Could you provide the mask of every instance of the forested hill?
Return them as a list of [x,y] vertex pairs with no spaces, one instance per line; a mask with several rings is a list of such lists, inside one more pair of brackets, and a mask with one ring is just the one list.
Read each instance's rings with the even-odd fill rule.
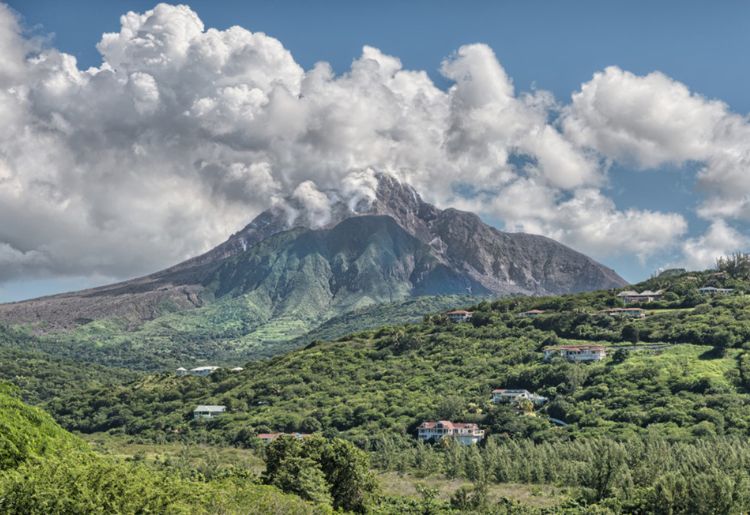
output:
[[[248,364],[242,373],[218,372],[208,378],[178,377],[171,374],[154,375],[120,387],[93,390],[53,401],[47,406],[66,427],[86,432],[109,431],[126,433],[149,439],[180,438],[253,445],[255,433],[270,431],[322,432],[327,435],[341,434],[368,446],[384,435],[410,435],[422,420],[439,418],[476,421],[492,434],[546,441],[597,435],[622,436],[651,430],[675,439],[690,439],[708,435],[747,435],[750,424],[750,357],[743,345],[750,337],[750,284],[745,276],[707,272],[656,278],[632,287],[636,291],[665,289],[662,300],[642,305],[648,315],[643,320],[612,316],[601,311],[621,304],[613,290],[552,297],[522,297],[475,304],[472,323],[450,323],[441,313],[426,317],[421,323],[382,327],[330,342],[315,342],[306,348],[273,359]],[[526,388],[551,400],[533,416],[519,416],[513,408],[492,406],[489,399],[492,388]],[[542,348],[551,344],[596,343],[611,347],[606,361],[576,364],[559,359],[543,362]],[[230,412],[207,424],[193,422],[190,414],[197,404],[225,404]],[[736,289],[728,296],[701,295],[697,288],[707,285]],[[545,311],[534,318],[519,315],[531,308]],[[569,425],[561,427],[551,422],[552,418]]]

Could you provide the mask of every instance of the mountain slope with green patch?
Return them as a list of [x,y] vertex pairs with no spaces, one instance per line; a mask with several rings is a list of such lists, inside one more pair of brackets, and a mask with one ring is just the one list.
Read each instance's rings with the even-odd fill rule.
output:
[[[375,174],[373,194],[348,203],[337,192],[330,192],[330,213],[321,218],[291,197],[265,212],[213,250],[165,270],[147,276],[89,290],[0,305],[0,322],[44,338],[52,355],[79,355],[92,361],[121,366],[154,369],[184,361],[249,359],[287,352],[297,340],[333,318],[379,304],[403,302],[424,296],[464,295],[493,296],[564,293],[623,286],[626,282],[610,269],[576,251],[543,236],[502,232],[482,222],[477,215],[453,209],[442,210],[423,201],[414,189],[385,174]],[[152,360],[138,363],[149,352]]]

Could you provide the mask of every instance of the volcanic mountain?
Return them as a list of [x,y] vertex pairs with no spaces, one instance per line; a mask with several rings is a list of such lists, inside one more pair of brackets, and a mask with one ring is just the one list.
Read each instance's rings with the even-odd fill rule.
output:
[[330,209],[323,216],[309,211],[295,197],[258,215],[249,225],[209,252],[152,275],[89,290],[0,305],[0,321],[30,326],[39,332],[66,330],[100,319],[120,319],[132,327],[170,312],[197,309],[228,299],[241,299],[238,309],[247,306],[259,324],[282,317],[321,323],[335,315],[373,304],[401,301],[416,296],[447,294],[498,295],[516,294],[533,295],[557,294],[619,287],[627,284],[615,272],[584,255],[544,236],[502,232],[482,222],[477,215],[453,209],[439,209],[423,200],[413,188],[388,175],[378,174],[374,196],[343,200],[332,193]]

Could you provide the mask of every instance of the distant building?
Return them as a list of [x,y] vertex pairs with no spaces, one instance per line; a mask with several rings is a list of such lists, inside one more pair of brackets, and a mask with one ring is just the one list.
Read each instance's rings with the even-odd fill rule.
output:
[[561,356],[567,360],[576,362],[595,361],[603,360],[606,356],[606,347],[598,345],[572,345],[570,346],[560,346],[548,347],[544,349],[544,359],[549,360],[556,356]]
[[660,300],[664,294],[663,290],[652,291],[650,290],[645,290],[639,293],[635,291],[624,291],[617,294],[617,297],[623,300],[626,304],[652,302]]
[[221,367],[215,366],[203,366],[201,367],[197,367],[190,370],[188,374],[195,376],[207,376],[218,370]]
[[447,318],[453,322],[467,322],[471,320],[473,312],[462,310],[451,311],[446,313]]
[[532,393],[525,389],[496,389],[492,391],[492,401],[495,403],[510,403],[515,402],[520,399],[524,399],[529,400],[538,406],[549,400],[545,397]]
[[179,376],[184,376],[188,375],[188,370],[183,367],[179,367],[181,368],[176,369],[176,375]]
[[226,407],[222,405],[199,405],[194,409],[193,414],[195,420],[204,419],[209,419],[217,417],[225,413],[226,411]]
[[304,433],[297,433],[299,432],[291,433],[276,432],[274,433],[261,433],[256,436],[261,440],[267,443],[275,440],[281,436],[291,436],[297,439],[303,439],[311,436],[310,434]]
[[546,312],[543,310],[534,309],[532,310],[526,311],[518,314],[520,315],[517,316],[524,317],[535,317],[543,314]]
[[709,286],[707,287],[702,287],[698,289],[698,292],[705,295],[716,295],[720,296],[733,294],[735,290],[731,288],[718,288]]
[[604,311],[604,313],[610,316],[617,317],[640,318],[644,318],[646,315],[644,309],[640,308],[613,308]]
[[461,444],[468,445],[476,444],[483,439],[485,434],[484,430],[479,429],[478,425],[474,423],[460,423],[442,420],[444,421],[424,421],[418,428],[418,438],[424,441],[436,441],[446,437],[452,438]]
[[242,367],[235,367],[230,369],[231,372],[240,372],[244,370],[244,368]]

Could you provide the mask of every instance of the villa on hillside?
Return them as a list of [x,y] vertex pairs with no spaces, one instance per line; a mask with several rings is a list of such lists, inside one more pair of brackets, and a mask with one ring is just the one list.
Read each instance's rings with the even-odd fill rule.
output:
[[531,310],[519,313],[518,316],[523,317],[536,317],[545,313],[545,311],[543,310],[533,309]]
[[484,438],[485,434],[484,430],[479,429],[478,425],[474,423],[461,423],[442,420],[443,421],[424,421],[418,428],[418,439],[425,441],[437,441],[445,437],[453,438],[458,442],[465,445],[469,445],[476,444]]
[[605,310],[604,313],[610,316],[615,317],[642,318],[646,316],[645,310],[641,308],[610,308],[612,309]]
[[529,400],[535,404],[538,405],[544,404],[548,399],[545,397],[532,393],[525,389],[496,389],[492,391],[492,401],[495,403],[511,403],[521,399]]
[[464,310],[456,310],[445,313],[446,317],[453,322],[459,323],[462,322],[467,322],[471,320],[473,312],[468,311]]
[[260,433],[256,436],[262,441],[268,443],[273,441],[282,436],[290,436],[300,440],[311,436],[310,434],[297,432],[293,433],[276,432],[274,433]]
[[204,419],[211,419],[220,416],[226,412],[226,406],[220,405],[199,405],[194,409],[193,414],[195,420]]
[[718,288],[709,286],[705,286],[698,289],[698,292],[705,295],[718,295],[720,296],[733,294],[735,290],[732,288]]
[[650,290],[645,290],[639,293],[631,290],[632,291],[624,291],[617,294],[617,297],[623,300],[627,304],[660,301],[664,294],[663,290],[652,291]]
[[560,346],[548,347],[543,350],[545,362],[556,356],[561,356],[566,359],[573,362],[602,361],[606,356],[606,347],[598,345],[571,345],[567,346]]
[[189,374],[193,376],[208,376],[216,371],[221,367],[215,366],[203,366],[201,367],[197,367],[189,370]]

